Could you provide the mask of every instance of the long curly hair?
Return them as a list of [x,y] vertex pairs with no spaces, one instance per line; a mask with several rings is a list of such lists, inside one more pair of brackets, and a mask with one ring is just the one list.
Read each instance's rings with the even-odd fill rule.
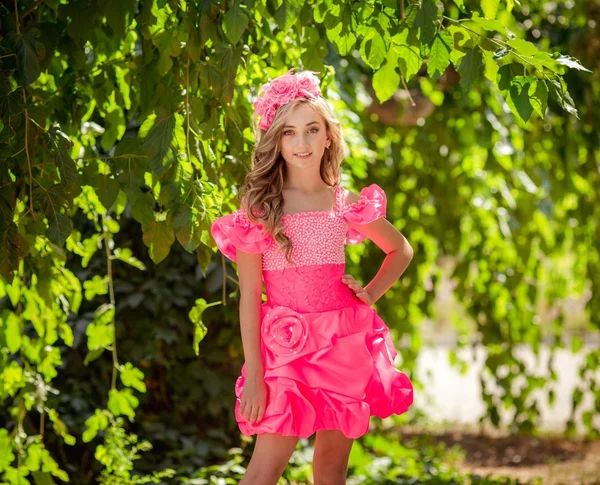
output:
[[328,185],[332,187],[340,183],[340,167],[347,149],[340,123],[325,99],[321,97],[313,99],[298,97],[278,109],[271,125],[266,131],[258,127],[255,115],[252,121],[256,140],[252,154],[252,163],[250,171],[246,174],[244,184],[239,190],[240,206],[247,210],[248,218],[253,222],[263,224],[264,228],[271,233],[278,245],[280,251],[284,251],[286,260],[291,263],[292,243],[284,233],[283,216],[283,188],[286,175],[286,165],[281,153],[281,139],[284,125],[293,109],[303,103],[308,104],[325,119],[326,132],[332,138],[329,148],[325,150],[321,160],[320,173],[322,180]]

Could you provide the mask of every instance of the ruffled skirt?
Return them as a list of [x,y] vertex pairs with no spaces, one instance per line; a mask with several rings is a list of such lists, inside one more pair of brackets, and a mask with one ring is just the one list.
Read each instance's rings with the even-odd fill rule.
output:
[[286,306],[274,306],[264,302],[261,307],[261,350],[267,394],[267,404],[263,418],[255,424],[246,420],[240,412],[241,397],[246,376],[246,365],[243,366],[235,387],[236,396],[235,415],[241,432],[246,435],[269,433],[306,438],[319,430],[340,430],[346,437],[355,439],[368,432],[370,416],[382,418],[406,412],[413,401],[413,387],[409,378],[395,367],[394,362],[397,352],[389,335],[389,329],[373,308],[361,302],[336,310],[310,313],[296,311]]

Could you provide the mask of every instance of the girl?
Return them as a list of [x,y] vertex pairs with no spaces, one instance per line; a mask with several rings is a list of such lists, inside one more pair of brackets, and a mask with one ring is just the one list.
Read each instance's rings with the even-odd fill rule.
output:
[[[368,185],[357,194],[339,186],[341,164],[346,150],[340,124],[321,95],[319,80],[310,70],[294,74],[292,70],[262,86],[254,106],[255,147],[252,155],[253,165],[240,192],[241,208],[214,221],[210,230],[221,252],[238,265],[240,292],[240,322],[245,361],[235,387],[236,395],[235,416],[243,435],[257,435],[254,451],[241,485],[277,484],[298,441],[316,432],[313,463],[314,484],[344,484],[352,441],[368,432],[370,416],[386,417],[406,412],[413,401],[413,387],[408,377],[393,366],[397,353],[384,322],[371,306],[392,286],[406,269],[414,253],[406,238],[386,219],[386,193],[376,184]],[[363,287],[350,275],[344,274],[345,262],[344,244],[361,243],[367,236],[387,254],[380,270],[368,285]],[[262,303],[262,280],[266,289],[267,302]]]

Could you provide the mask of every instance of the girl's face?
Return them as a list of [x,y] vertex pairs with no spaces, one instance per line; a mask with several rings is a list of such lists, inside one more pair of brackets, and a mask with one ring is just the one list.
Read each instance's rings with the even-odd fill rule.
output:
[[314,166],[318,170],[326,147],[330,142],[326,132],[325,123],[323,117],[307,104],[303,103],[294,108],[290,114],[283,128],[281,135],[281,153],[286,163],[293,167],[301,169],[308,169]]

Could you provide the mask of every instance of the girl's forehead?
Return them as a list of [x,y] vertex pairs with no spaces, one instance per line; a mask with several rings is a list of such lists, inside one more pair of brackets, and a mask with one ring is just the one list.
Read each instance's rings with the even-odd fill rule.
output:
[[321,116],[318,112],[305,103],[294,108],[289,114],[287,119],[287,123],[296,124],[293,122],[298,122],[304,124],[314,121],[320,122],[322,121]]

